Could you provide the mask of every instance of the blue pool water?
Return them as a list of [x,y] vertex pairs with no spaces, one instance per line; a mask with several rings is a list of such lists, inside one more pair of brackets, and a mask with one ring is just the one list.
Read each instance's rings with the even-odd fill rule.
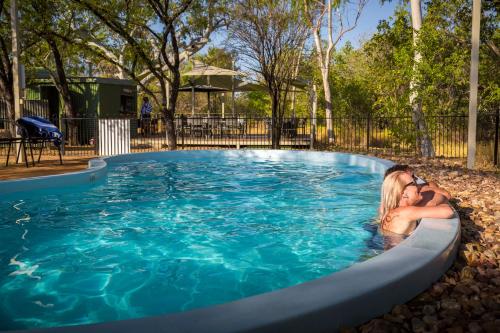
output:
[[217,156],[213,158],[133,162],[110,165],[108,175],[100,184],[6,196],[0,198],[0,329],[12,329],[82,324],[171,313],[225,302],[294,285],[335,272],[381,252],[383,242],[378,238],[373,222],[378,204],[381,175],[372,173],[367,168],[338,163],[316,161],[312,162]]

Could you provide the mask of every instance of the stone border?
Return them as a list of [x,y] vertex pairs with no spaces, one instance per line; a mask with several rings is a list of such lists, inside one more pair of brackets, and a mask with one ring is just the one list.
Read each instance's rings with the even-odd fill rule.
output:
[[[28,330],[24,332],[186,332],[311,332],[336,331],[343,327],[355,326],[382,314],[389,312],[394,305],[404,303],[426,289],[448,269],[454,260],[460,240],[460,223],[457,213],[452,219],[423,219],[413,234],[395,247],[377,256],[325,277],[287,288],[242,299],[220,305],[183,312],[158,316],[75,326]],[[307,158],[329,159],[334,162],[342,160],[353,164],[367,166],[375,172],[383,172],[392,162],[367,156],[335,153],[309,152]],[[174,158],[180,154],[186,154],[193,151],[181,151],[165,153],[148,153],[125,155],[107,158],[107,162],[113,163],[123,161],[151,159],[159,155],[163,158]],[[301,151],[264,151],[217,151],[217,154],[252,154],[259,156],[305,158]],[[106,162],[101,161],[91,165],[88,170],[63,176],[76,175],[79,183],[84,179],[95,181],[106,173]],[[25,189],[29,186],[21,181],[35,180],[35,186],[40,186],[47,180],[60,176],[56,175],[16,181],[0,182],[0,193],[4,194],[5,183],[10,182],[12,186],[19,183]],[[196,151],[196,158],[215,153],[204,151]]]

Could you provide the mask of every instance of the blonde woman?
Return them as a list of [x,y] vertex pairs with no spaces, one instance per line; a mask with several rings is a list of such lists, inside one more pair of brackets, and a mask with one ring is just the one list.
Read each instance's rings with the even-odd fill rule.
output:
[[429,193],[421,193],[420,189],[417,185],[415,177],[404,171],[397,171],[388,175],[384,181],[382,187],[382,193],[380,215],[381,226],[383,230],[386,230],[394,233],[408,235],[417,227],[417,220],[424,218],[451,218],[454,214],[453,209],[449,206],[447,198],[440,194],[430,191],[425,191]]

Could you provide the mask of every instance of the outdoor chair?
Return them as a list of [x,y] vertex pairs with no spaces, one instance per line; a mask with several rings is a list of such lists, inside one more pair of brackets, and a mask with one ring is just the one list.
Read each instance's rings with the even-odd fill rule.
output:
[[296,131],[296,135],[299,136],[303,136],[305,133],[306,126],[307,120],[306,118],[298,118],[297,120]]
[[175,126],[177,135],[184,136],[189,136],[191,133],[191,125],[188,124],[188,119],[185,115],[181,115],[181,116],[176,118],[175,121]]
[[[5,166],[7,167],[9,163],[11,151],[15,151],[15,147],[17,143],[19,148],[16,155],[16,165],[19,161],[19,158],[22,150],[26,167],[30,167],[29,166],[28,158],[26,150],[26,140],[20,137],[12,137],[9,132],[8,134],[4,135],[0,138],[0,144],[4,145],[5,143],[8,147],[8,150],[6,158]],[[34,159],[32,149],[30,146],[31,158],[34,167]]]
[[221,137],[223,137],[225,133],[229,138],[235,131],[238,135],[239,133],[239,126],[238,119],[236,118],[225,118],[223,123],[221,127],[221,133],[220,131]]
[[[59,155],[60,164],[63,164],[61,151],[63,143],[63,136],[57,127],[44,118],[33,116],[28,117],[22,117],[15,122],[18,128],[18,134],[20,134],[24,145],[28,144],[30,148],[32,159],[33,161],[32,145],[40,145],[40,149],[38,159],[39,164],[43,150],[47,143],[52,143],[57,150]],[[18,154],[19,159],[20,148]]]
[[203,123],[202,122],[202,118],[196,118],[190,117],[187,119],[187,123],[190,128],[190,134],[195,137],[198,136],[198,137],[202,137],[204,133],[203,127],[204,127]]
[[284,136],[288,138],[295,138],[297,135],[297,119],[295,118],[291,118],[291,119],[284,121],[282,125],[282,128]]

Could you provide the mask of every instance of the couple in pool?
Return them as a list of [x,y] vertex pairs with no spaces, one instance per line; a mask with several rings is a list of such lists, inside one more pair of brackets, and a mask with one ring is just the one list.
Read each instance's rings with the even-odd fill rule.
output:
[[379,210],[380,221],[382,230],[397,234],[408,235],[416,228],[418,221],[422,218],[451,218],[455,213],[448,203],[448,201],[451,197],[450,193],[443,189],[433,182],[427,183],[416,177],[410,167],[406,165],[395,165],[386,171],[381,192],[381,202]]

